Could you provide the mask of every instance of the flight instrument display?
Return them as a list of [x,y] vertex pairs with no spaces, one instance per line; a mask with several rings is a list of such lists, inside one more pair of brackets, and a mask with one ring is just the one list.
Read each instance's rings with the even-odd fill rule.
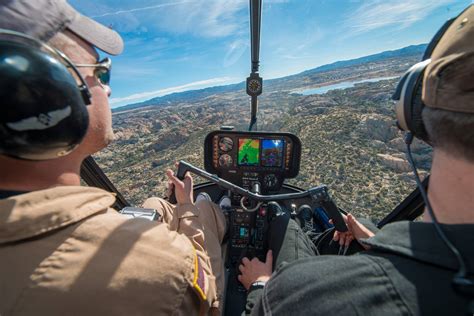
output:
[[[281,139],[261,139],[239,138],[238,159],[238,166],[251,166],[274,167],[282,167],[285,140]],[[228,163],[226,166],[230,166]]]
[[258,166],[260,162],[260,141],[261,140],[257,139],[239,138],[238,159],[238,166]]
[[281,139],[259,139],[239,138],[239,145],[237,157],[237,164],[240,166],[251,166],[274,167],[282,167],[285,140]]
[[262,155],[261,162],[262,166],[269,167],[282,167],[283,156],[284,144],[284,140],[280,139],[264,139],[262,142]]
[[278,189],[284,179],[294,177],[298,175],[301,151],[301,141],[294,135],[289,133],[267,132],[214,131],[208,134],[205,141],[205,166],[206,170],[236,184],[254,183],[256,181],[262,184],[264,188]]

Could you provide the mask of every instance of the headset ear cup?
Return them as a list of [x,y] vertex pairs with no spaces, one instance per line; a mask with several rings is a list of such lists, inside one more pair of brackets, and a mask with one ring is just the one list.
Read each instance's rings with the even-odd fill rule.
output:
[[414,136],[424,141],[428,142],[428,137],[424,125],[422,117],[422,113],[425,105],[422,100],[422,92],[424,71],[431,61],[428,59],[412,66],[402,77],[392,98],[397,101],[396,108],[397,124],[402,130],[411,132]]
[[399,129],[404,131],[408,131],[407,122],[405,116],[405,100],[404,96],[406,89],[406,84],[407,78],[409,73],[407,71],[401,78],[392,97],[392,99],[396,101],[395,108],[396,117],[397,121],[397,125]]
[[[15,38],[0,38],[0,61],[10,59],[18,63],[1,63],[0,72],[0,100],[4,106],[0,107],[0,154],[27,160],[44,160],[53,159],[66,155],[74,150],[81,142],[87,132],[89,121],[88,110],[84,101],[84,93],[88,92],[86,86],[82,89],[78,89],[77,81],[71,74],[66,66],[49,53],[29,43],[22,42]],[[30,66],[28,67],[17,67],[20,62]]]
[[420,78],[417,82],[414,88],[414,92],[412,98],[410,116],[407,122],[408,128],[412,132],[414,136],[428,143],[428,136],[423,122],[422,113],[425,106],[422,100],[423,73]]

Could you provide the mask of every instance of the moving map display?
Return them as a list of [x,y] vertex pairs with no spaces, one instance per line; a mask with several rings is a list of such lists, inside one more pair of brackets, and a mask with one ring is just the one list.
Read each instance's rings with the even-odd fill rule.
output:
[[[296,177],[298,173],[301,154],[301,141],[294,135],[289,133],[267,132],[254,132],[226,130],[212,131],[206,136],[205,145],[205,165],[206,171],[216,175],[234,183],[239,183],[243,185],[244,181],[258,181],[268,188],[281,186],[283,179]],[[266,185],[271,183],[275,183],[275,185]],[[268,175],[272,177],[265,177]]]
[[262,141],[262,155],[261,159],[262,163],[262,166],[269,167],[282,167],[283,158],[284,142],[280,139],[266,139]]
[[239,138],[238,161],[238,165],[243,166],[259,166],[259,159],[260,141],[259,139]]

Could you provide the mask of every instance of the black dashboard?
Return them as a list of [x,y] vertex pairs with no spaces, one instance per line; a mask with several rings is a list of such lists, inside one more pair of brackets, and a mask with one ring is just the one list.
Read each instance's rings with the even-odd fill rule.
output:
[[[262,195],[268,195],[282,193],[285,179],[296,177],[299,173],[301,152],[301,143],[298,137],[290,133],[270,132],[256,132],[217,130],[209,133],[205,139],[204,148],[204,165],[207,172],[251,192]],[[269,211],[267,202],[257,202],[246,199],[242,194],[230,189],[226,194],[231,199],[231,206],[225,210],[228,228],[228,235],[225,265],[228,277],[227,286],[226,315],[240,315],[245,305],[246,291],[237,279],[239,273],[238,267],[243,257],[265,259],[268,247]],[[211,194],[212,190],[206,189],[207,193],[220,199],[221,193]],[[286,203],[280,203],[285,208]]]
[[282,133],[227,131],[214,131],[207,135],[204,146],[205,170],[246,189],[251,189],[252,185],[257,182],[261,188],[261,193],[265,194],[279,191],[285,179],[296,177],[299,173],[301,150],[301,142],[295,135],[288,133]]
[[[226,219],[227,229],[223,244],[223,253],[226,283],[225,296],[225,315],[241,315],[245,308],[247,292],[238,279],[239,267],[244,257],[250,260],[255,257],[264,262],[268,249],[275,249],[274,242],[284,235],[285,222],[297,217],[303,210],[312,217],[304,225],[312,225],[313,232],[321,232],[333,226],[339,231],[343,232],[347,230],[343,217],[328,192],[328,188],[323,184],[304,190],[284,183],[285,179],[296,177],[299,173],[301,154],[301,142],[298,137],[290,133],[236,131],[225,129],[211,132],[206,136],[204,146],[204,170],[184,161],[179,162],[177,173],[178,179],[184,179],[186,173],[190,172],[211,182],[195,185],[194,194],[203,192],[220,207]],[[279,229],[273,229],[277,219]]]

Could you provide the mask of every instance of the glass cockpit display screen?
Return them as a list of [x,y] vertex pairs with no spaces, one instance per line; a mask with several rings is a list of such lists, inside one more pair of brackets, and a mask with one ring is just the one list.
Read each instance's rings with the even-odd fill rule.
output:
[[280,139],[264,139],[262,142],[262,150],[261,165],[265,167],[282,167],[283,158],[284,146],[284,141]]
[[245,227],[240,227],[239,233],[239,237],[242,238],[247,238],[249,235],[249,229]]
[[260,161],[259,162],[260,154],[260,140],[258,139],[243,138],[239,138],[238,159],[238,166],[258,166]]
[[[238,184],[244,185],[244,181],[258,181],[263,184],[267,183],[266,187],[269,188],[268,183],[276,183],[274,189],[280,186],[285,179],[296,177],[299,171],[301,152],[301,142],[298,137],[290,133],[278,132],[257,132],[224,130],[210,132],[206,137],[205,142],[205,165],[206,171],[219,176],[226,180]],[[277,179],[274,181],[268,181],[268,179]],[[271,175],[264,179],[267,174]]]
[[239,144],[237,160],[239,166],[251,166],[274,167],[282,168],[284,149],[284,141],[281,139],[261,139],[239,138],[238,142]]

